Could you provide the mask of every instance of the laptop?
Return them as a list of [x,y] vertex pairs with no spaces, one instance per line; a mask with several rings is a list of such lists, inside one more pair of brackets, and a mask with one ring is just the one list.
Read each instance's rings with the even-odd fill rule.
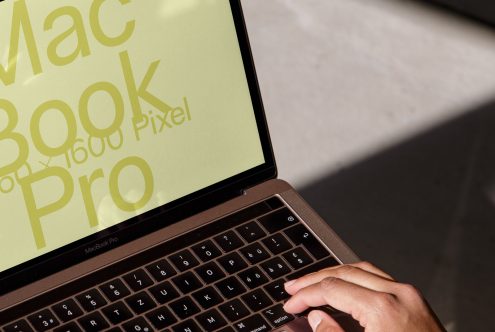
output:
[[51,1],[29,0],[7,0],[0,2],[0,250],[0,331],[166,331],[183,332],[206,331],[310,331],[305,317],[285,314],[281,306],[288,297],[283,288],[283,282],[332,265],[356,262],[357,257],[287,183],[278,177],[239,0],[93,0]]

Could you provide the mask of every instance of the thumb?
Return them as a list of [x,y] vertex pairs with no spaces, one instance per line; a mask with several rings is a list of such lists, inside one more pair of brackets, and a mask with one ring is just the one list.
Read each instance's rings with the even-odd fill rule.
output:
[[313,331],[314,332],[345,332],[336,321],[330,316],[324,312],[319,310],[314,310],[309,313],[308,317],[308,321]]

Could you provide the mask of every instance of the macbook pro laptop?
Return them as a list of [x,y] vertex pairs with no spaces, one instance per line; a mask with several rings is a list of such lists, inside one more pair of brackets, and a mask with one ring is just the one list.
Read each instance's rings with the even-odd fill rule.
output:
[[285,314],[281,306],[288,297],[283,288],[283,282],[329,266],[358,261],[356,256],[286,182],[276,178],[277,173],[239,0],[74,0],[68,1],[5,0],[0,2],[0,331],[166,331],[183,332],[206,331],[309,331],[305,317]]

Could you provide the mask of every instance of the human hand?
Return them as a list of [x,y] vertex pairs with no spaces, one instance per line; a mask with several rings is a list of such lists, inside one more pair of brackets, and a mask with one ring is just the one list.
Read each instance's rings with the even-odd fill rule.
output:
[[[284,305],[285,311],[289,313],[300,313],[311,307],[327,305],[350,315],[364,327],[366,332],[398,331],[419,332],[434,332],[445,331],[419,291],[410,285],[398,283],[389,275],[370,264],[365,262],[361,262],[356,264],[342,265],[325,269],[286,283],[284,288],[292,296]],[[308,320],[314,332],[340,332],[344,331],[332,317],[320,310],[312,310],[308,316]]]

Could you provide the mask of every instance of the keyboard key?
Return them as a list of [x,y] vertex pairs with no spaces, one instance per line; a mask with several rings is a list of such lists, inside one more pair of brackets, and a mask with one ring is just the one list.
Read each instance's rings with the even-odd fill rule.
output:
[[244,286],[237,280],[235,276],[232,276],[215,284],[216,286],[223,296],[229,299],[245,292],[246,290]]
[[277,234],[272,235],[262,240],[263,244],[274,254],[276,255],[283,252],[293,248],[293,247],[289,242],[281,233],[277,233]]
[[114,327],[112,328],[105,331],[106,332],[122,332],[122,329],[119,327]]
[[185,297],[169,304],[170,307],[180,319],[185,319],[190,317],[199,312],[199,308],[189,297]]
[[243,238],[249,243],[257,240],[265,236],[266,234],[261,228],[255,221],[253,221],[238,227],[236,229]]
[[288,252],[283,254],[283,256],[295,270],[303,267],[313,262],[313,259],[300,247],[298,247]]
[[138,317],[128,322],[123,324],[122,326],[126,332],[150,332],[153,330],[149,324],[147,323],[143,317]]
[[32,329],[27,322],[28,321],[22,320],[20,320],[8,325],[3,327],[3,331],[6,332],[30,332],[34,331]]
[[244,256],[251,264],[255,264],[264,260],[270,257],[269,253],[262,247],[260,243],[254,243],[244,248],[240,249],[241,252]]
[[196,266],[199,264],[198,260],[194,257],[190,251],[186,249],[178,253],[174,254],[170,256],[170,259],[177,269],[182,272],[187,270],[188,269]]
[[177,320],[173,315],[169,309],[165,307],[161,307],[157,309],[150,312],[150,313],[146,314],[146,316],[156,329],[162,329],[170,326],[176,323],[178,321]]
[[218,331],[219,332],[235,332],[235,331],[232,327],[228,326],[229,327],[226,327]]
[[172,279],[173,282],[179,289],[183,294],[186,294],[202,287],[203,286],[199,279],[191,272],[187,272],[185,273],[177,276]]
[[329,252],[304,225],[300,224],[283,231],[292,241],[296,245],[302,245],[318,260],[325,257],[330,256]]
[[278,327],[283,325],[293,320],[294,318],[293,316],[287,313],[283,310],[283,308],[282,304],[278,304],[274,306],[267,309],[263,310],[262,314],[274,327]]
[[89,312],[99,308],[107,304],[107,302],[99,292],[95,289],[91,289],[77,296],[76,297],[77,300],[86,312]]
[[146,288],[154,283],[153,282],[152,280],[146,273],[143,269],[139,269],[124,276],[123,278],[127,284],[131,287],[132,290],[136,292]]
[[221,265],[227,272],[231,274],[240,271],[248,266],[247,264],[244,260],[237,252],[234,252],[229,254],[218,259],[218,261]]
[[287,208],[283,208],[283,209],[273,212],[265,216],[258,219],[265,229],[267,229],[269,233],[274,233],[282,229],[290,226],[295,224],[299,222],[299,219]]
[[129,289],[128,289],[120,279],[115,279],[100,286],[100,290],[104,293],[109,300],[113,302],[121,299],[129,295],[130,293]]
[[41,311],[31,315],[27,317],[29,321],[36,331],[45,331],[53,328],[59,325],[59,321],[55,318],[54,314],[47,309],[45,309]]
[[291,272],[291,270],[283,260],[279,257],[275,257],[275,258],[269,260],[261,264],[261,266],[266,273],[271,277],[269,278],[275,279],[279,277],[287,274]]
[[202,327],[203,327],[204,331],[213,331],[218,329],[226,325],[227,323],[217,310],[213,309],[208,311],[197,316],[196,315],[196,319]]
[[102,309],[102,311],[106,317],[111,323],[115,325],[120,323],[132,317],[133,316],[132,314],[125,304],[121,301],[120,301],[106,307]]
[[82,332],[81,328],[74,322],[71,322],[69,323],[54,329],[53,332]]
[[249,315],[249,311],[245,305],[238,299],[235,299],[219,306],[219,308],[221,311],[227,318],[230,322],[234,322],[245,317]]
[[204,262],[206,262],[221,255],[221,252],[211,240],[208,240],[192,247],[192,249],[197,256]]
[[242,296],[241,297],[242,299],[249,308],[253,311],[259,311],[263,309],[272,304],[274,303],[262,289],[258,289]]
[[155,299],[157,301],[161,304],[164,304],[179,297],[179,294],[177,290],[167,281],[164,282],[156,286],[151,287],[149,290],[152,295]]
[[176,272],[172,266],[164,259],[163,259],[147,266],[146,267],[146,268],[156,281],[162,281],[176,274]]
[[201,266],[194,270],[196,271],[196,272],[201,278],[205,283],[209,284],[221,279],[225,276],[225,274],[215,262],[210,262],[206,264]]
[[279,279],[279,280],[273,282],[265,286],[264,287],[265,291],[276,301],[282,301],[287,299],[291,296],[285,291],[284,284],[285,283],[283,279]]
[[204,308],[202,309],[207,309],[213,306],[222,302],[223,300],[222,298],[218,293],[213,287],[207,287],[192,294],[193,298]]
[[339,265],[339,263],[333,257],[329,257],[325,259],[314,264],[308,266],[291,274],[287,276],[287,279],[290,280],[296,279],[302,276],[306,275],[310,273],[316,272],[320,270],[325,268]]
[[60,320],[63,322],[66,322],[82,315],[83,313],[79,306],[76,303],[73,299],[68,299],[53,306],[52,305],[52,309]]
[[215,242],[221,247],[223,251],[227,253],[240,247],[243,246],[243,242],[235,232],[231,230],[223,234],[219,235],[214,238]]
[[136,294],[129,297],[125,300],[126,302],[136,314],[140,314],[149,310],[157,306],[156,305],[156,304],[148,294],[144,291],[141,292]]
[[263,317],[257,314],[240,321],[235,324],[235,329],[236,327],[237,332],[250,332],[254,331],[258,332],[262,332],[271,330],[270,326]]
[[238,276],[244,283],[247,286],[251,289],[253,289],[267,282],[268,282],[268,280],[258,267],[253,267],[240,273],[239,274]]
[[173,327],[172,330],[175,332],[203,332],[201,328],[198,325],[198,324],[191,319],[186,321],[185,321]]
[[284,206],[284,203],[277,197],[273,197],[267,200],[266,199],[266,203],[274,210],[283,206]]
[[89,332],[96,332],[101,331],[109,327],[109,325],[107,322],[99,312],[94,312],[78,320],[79,323],[82,327],[84,331]]

